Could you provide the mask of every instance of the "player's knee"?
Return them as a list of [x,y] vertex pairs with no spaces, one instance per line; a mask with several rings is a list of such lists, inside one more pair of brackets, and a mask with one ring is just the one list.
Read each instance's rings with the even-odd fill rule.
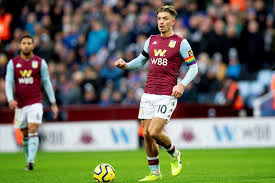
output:
[[144,138],[147,138],[145,139],[150,138],[150,135],[148,130],[143,130],[143,134]]
[[152,129],[149,131],[150,136],[153,138],[158,138],[159,134],[160,133],[156,130]]
[[28,131],[28,133],[37,133],[38,132],[38,128],[35,126],[29,126]]

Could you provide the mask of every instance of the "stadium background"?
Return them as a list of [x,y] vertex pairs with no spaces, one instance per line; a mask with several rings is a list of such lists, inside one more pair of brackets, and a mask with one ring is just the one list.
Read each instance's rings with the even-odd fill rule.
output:
[[[275,64],[274,0],[206,0],[202,1],[190,0],[161,1],[157,0],[94,0],[90,1],[74,0],[40,0],[12,1],[0,0],[0,124],[0,152],[19,152],[20,140],[16,141],[14,130],[11,126],[13,114],[9,109],[5,93],[5,73],[8,60],[18,54],[18,41],[21,35],[28,34],[34,36],[36,46],[35,53],[46,59],[60,110],[57,124],[47,107],[49,103],[45,95],[43,102],[45,108],[44,123],[41,129],[41,151],[78,151],[103,150],[104,152],[85,152],[66,153],[40,152],[37,157],[38,173],[28,176],[22,172],[24,163],[23,153],[1,153],[0,160],[6,165],[1,167],[0,182],[49,182],[89,182],[91,169],[101,162],[108,162],[118,169],[118,182],[134,182],[145,174],[146,162],[132,159],[145,159],[144,152],[138,149],[141,145],[138,138],[138,123],[136,119],[140,98],[142,94],[148,70],[148,65],[137,71],[123,71],[113,67],[113,62],[121,57],[128,61],[134,58],[142,51],[145,40],[152,34],[158,34],[155,11],[159,7],[165,4],[171,4],[175,6],[179,15],[174,28],[175,33],[187,38],[193,50],[199,66],[199,74],[192,83],[187,86],[171,122],[166,129],[181,149],[199,149],[197,150],[186,150],[184,158],[186,170],[179,178],[173,179],[165,169],[169,169],[168,158],[161,152],[161,162],[166,178],[164,182],[233,182],[273,182],[275,175],[274,163],[275,129],[274,118],[249,118],[253,116],[275,116],[274,92],[275,88],[275,76],[270,67]],[[232,148],[254,147],[255,149],[206,150],[210,148]],[[135,169],[142,171],[126,173],[131,160]],[[179,77],[183,78],[188,67],[183,66]],[[52,163],[59,168],[51,172]],[[113,152],[112,150],[136,150],[131,152],[125,151]],[[71,172],[69,176],[61,176],[67,172]],[[196,119],[199,117],[208,117],[208,119]],[[19,172],[14,175],[13,170]],[[233,116],[237,118],[227,118]]]

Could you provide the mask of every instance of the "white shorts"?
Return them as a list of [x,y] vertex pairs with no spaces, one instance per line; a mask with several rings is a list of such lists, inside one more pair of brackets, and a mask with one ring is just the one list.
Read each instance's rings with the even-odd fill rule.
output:
[[28,127],[28,123],[35,123],[40,124],[42,123],[43,107],[41,103],[36,103],[34,104],[30,104],[32,105],[25,106],[22,108],[18,108],[15,110],[14,125],[15,128],[19,128],[21,129],[26,128]]
[[165,119],[168,121],[170,120],[172,114],[176,107],[177,103],[177,99],[173,96],[163,95],[159,95],[143,93],[140,104],[139,116],[137,117],[140,119],[152,119],[153,117],[157,117]]

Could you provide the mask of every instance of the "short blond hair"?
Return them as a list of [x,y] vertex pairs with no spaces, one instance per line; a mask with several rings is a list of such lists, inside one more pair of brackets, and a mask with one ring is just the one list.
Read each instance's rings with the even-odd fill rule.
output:
[[163,12],[167,12],[173,16],[174,18],[178,15],[176,10],[174,6],[170,5],[167,5],[163,6],[157,9],[156,13],[157,13],[158,16],[158,13]]

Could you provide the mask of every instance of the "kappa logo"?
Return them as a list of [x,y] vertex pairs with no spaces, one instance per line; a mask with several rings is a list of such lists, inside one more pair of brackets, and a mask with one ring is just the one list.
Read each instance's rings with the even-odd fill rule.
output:
[[152,44],[155,45],[153,44],[157,44],[157,42],[155,40]]
[[139,113],[140,115],[143,114],[143,111],[141,107],[139,110]]
[[176,44],[176,41],[172,40],[171,39],[168,46],[171,48],[174,48]]
[[16,68],[19,68],[23,66],[19,63],[17,63],[16,66]]
[[20,75],[23,77],[30,77],[32,73],[32,70],[19,70]]
[[157,56],[162,56],[160,57],[164,56],[164,55],[167,51],[168,50],[157,49],[159,50],[155,49],[154,50],[154,55]]

